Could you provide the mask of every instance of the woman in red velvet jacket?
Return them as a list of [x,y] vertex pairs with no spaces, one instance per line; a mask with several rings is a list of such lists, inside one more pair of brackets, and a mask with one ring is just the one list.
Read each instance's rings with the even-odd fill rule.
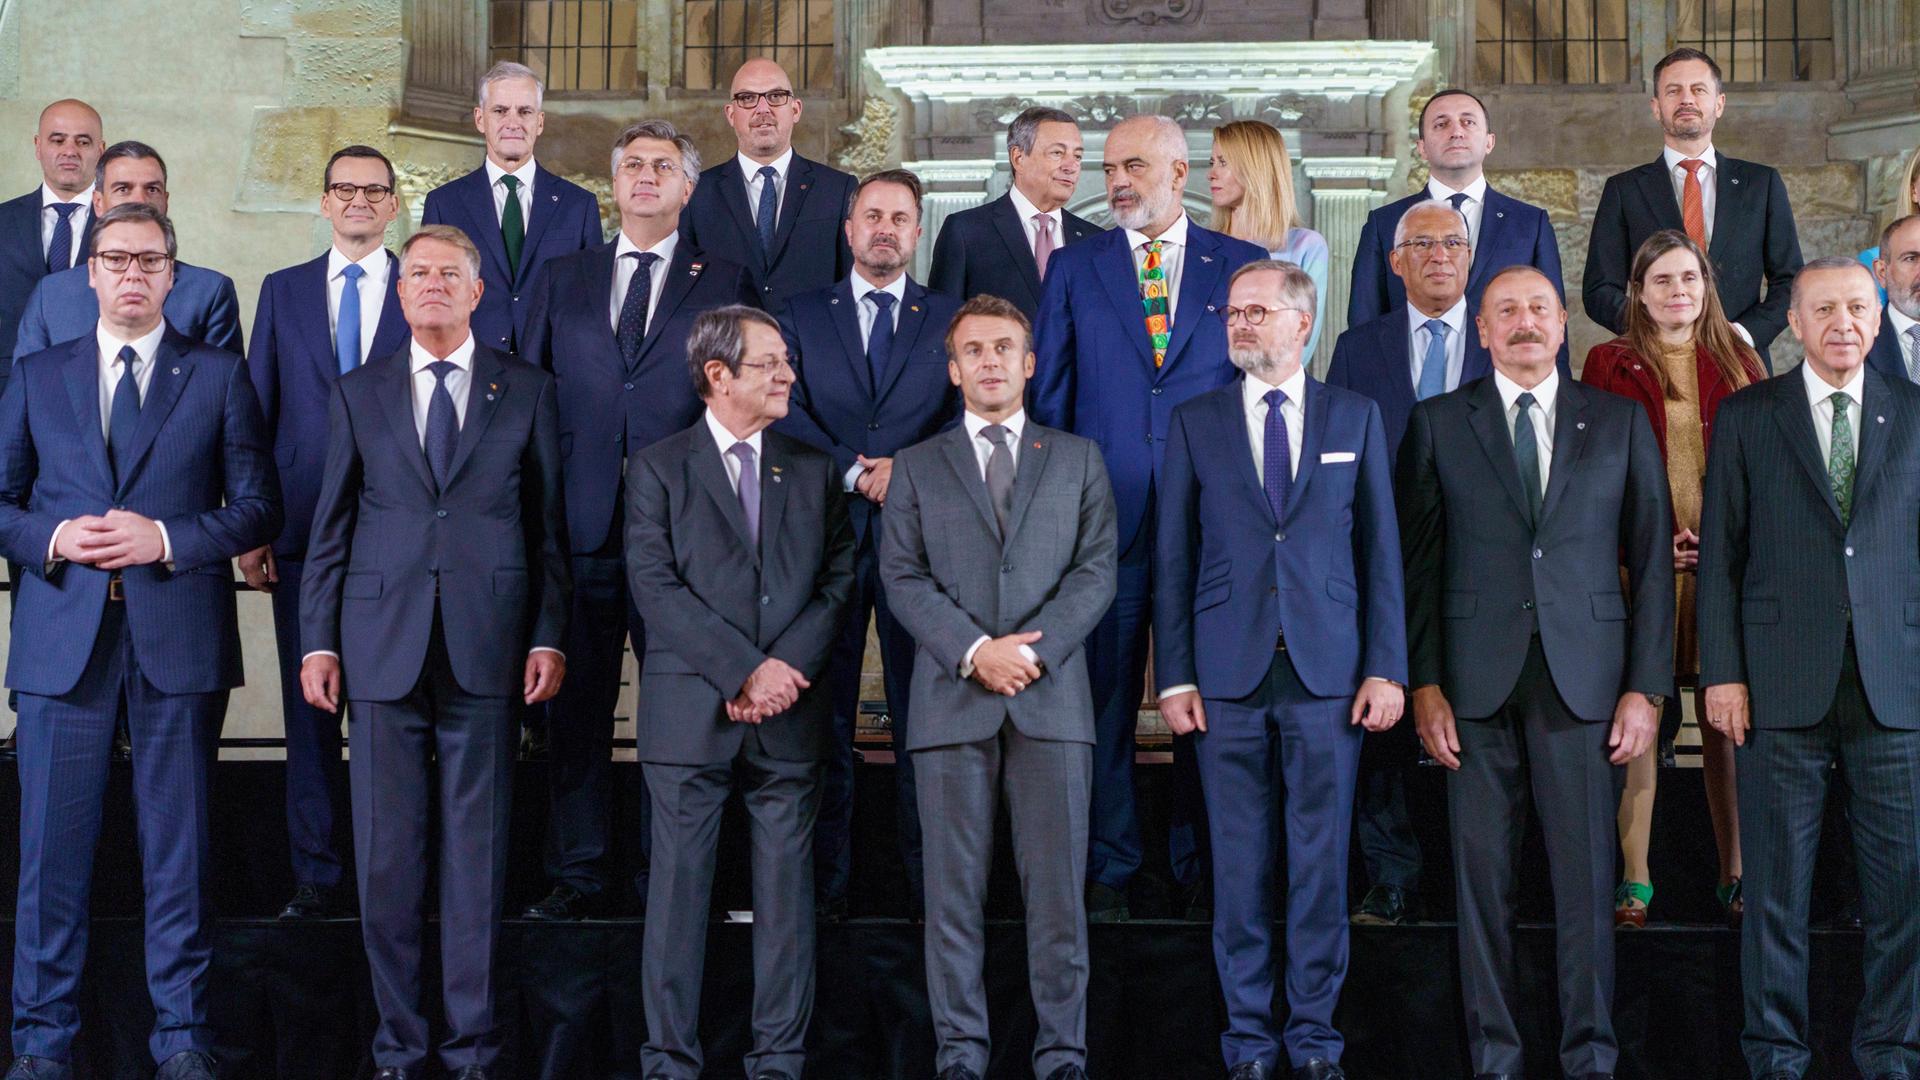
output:
[[[1635,256],[1628,291],[1626,334],[1590,350],[1581,375],[1584,383],[1639,401],[1647,413],[1667,463],[1674,513],[1674,559],[1677,591],[1676,670],[1681,687],[1693,686],[1699,668],[1694,611],[1699,522],[1707,447],[1717,409],[1727,394],[1766,377],[1761,358],[1724,317],[1711,264],[1699,247],[1681,231],[1665,230],[1648,237]],[[1630,763],[1618,821],[1626,874],[1616,894],[1616,927],[1644,927],[1653,891],[1647,864],[1658,755],[1649,753]],[[1741,913],[1738,820],[1734,780],[1734,747],[1727,737],[1700,727],[1708,800],[1719,858],[1719,897],[1730,922],[1737,924]],[[1666,702],[1667,717],[1678,728],[1679,701]]]

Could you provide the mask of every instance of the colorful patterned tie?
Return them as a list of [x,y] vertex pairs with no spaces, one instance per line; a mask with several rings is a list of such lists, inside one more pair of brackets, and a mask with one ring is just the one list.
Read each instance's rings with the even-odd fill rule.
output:
[[1836,392],[1829,397],[1833,410],[1828,467],[1830,487],[1841,514],[1843,523],[1850,522],[1857,462],[1853,442],[1852,425],[1848,417],[1848,406],[1851,399],[1843,392]]
[[1683,188],[1682,210],[1685,232],[1703,251],[1708,245],[1704,212],[1703,193],[1698,171],[1706,164],[1701,159],[1687,159],[1679,163],[1686,172]]
[[1169,297],[1166,276],[1161,264],[1162,241],[1154,240],[1144,245],[1146,257],[1141,269],[1140,284],[1146,327],[1152,346],[1154,365],[1158,369],[1164,364],[1170,338]]

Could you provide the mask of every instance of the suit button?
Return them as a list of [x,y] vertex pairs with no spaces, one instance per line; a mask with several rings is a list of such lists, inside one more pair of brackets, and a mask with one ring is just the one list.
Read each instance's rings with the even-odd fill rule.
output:
[[1839,613],[1845,616],[1850,616],[1851,613],[1850,606],[1846,604],[1841,604],[1839,607]]
[[520,302],[521,297],[517,296],[512,296],[512,302],[516,303]]
[[1845,555],[1851,558],[1854,554],[1854,548],[1848,545],[1845,549]]
[[631,391],[634,389],[634,385],[631,381],[623,384],[623,388],[627,391]]
[[621,444],[624,440],[624,434],[614,434],[613,440],[615,444]]
[[870,422],[867,426],[867,430],[872,431],[877,431],[879,427],[878,423]]
[[760,598],[760,604],[763,606],[768,606],[771,602],[770,596],[766,595],[762,595]]
[[1145,437],[1146,442],[1150,445],[1154,442],[1154,435],[1150,432],[1148,432]]
[[1002,568],[1001,567],[1003,573],[1011,573],[1013,569],[1012,563],[1003,563]]
[[436,517],[444,519],[448,516],[448,512],[443,509],[438,509],[436,512]]
[[1537,548],[1532,551],[1532,557],[1536,560],[1543,558],[1543,551]]
[[1284,542],[1286,535],[1284,532],[1277,532],[1274,536],[1275,542]]
[[1154,396],[1161,396],[1165,389],[1161,387],[1155,387],[1151,389],[1151,394]]
[[1535,610],[1535,603],[1531,600],[1525,600],[1521,605],[1523,610]]

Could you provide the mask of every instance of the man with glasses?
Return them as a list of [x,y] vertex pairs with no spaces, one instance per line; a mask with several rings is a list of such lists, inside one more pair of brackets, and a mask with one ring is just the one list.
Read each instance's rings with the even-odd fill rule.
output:
[[854,257],[840,226],[856,185],[852,176],[798,155],[793,148],[793,133],[803,106],[785,69],[770,59],[754,58],[742,65],[734,76],[725,113],[738,141],[735,159],[712,166],[690,202],[684,230],[689,240],[704,250],[749,267],[766,309],[774,312],[789,296],[842,281],[852,269]]
[[397,215],[393,168],[379,151],[355,144],[336,151],[326,164],[318,210],[331,224],[332,244],[322,256],[269,274],[262,283],[248,363],[272,440],[286,507],[286,525],[273,542],[242,555],[239,566],[249,586],[272,595],[286,742],[287,821],[296,892],[281,912],[282,919],[305,919],[339,913],[346,904],[341,886],[342,862],[336,843],[336,792],[342,786],[340,720],[311,707],[300,692],[298,670],[305,651],[299,634],[299,604],[308,543],[327,445],[328,403],[336,379],[369,361],[394,354],[409,335],[397,296],[398,260],[382,246],[385,232]]
[[[744,267],[700,252],[678,229],[699,175],[699,155],[691,140],[664,121],[642,121],[622,130],[611,149],[612,186],[621,226],[614,242],[552,259],[533,280],[522,357],[556,374],[566,468],[564,479],[575,590],[566,646],[573,671],[549,710],[549,819],[544,859],[552,890],[522,911],[525,918],[554,921],[629,908],[627,892],[606,896],[610,754],[626,642],[643,662],[648,640],[627,584],[624,565],[626,465],[630,455],[693,423],[702,407],[685,370],[686,339],[700,313],[730,304],[755,302],[757,294]],[[643,798],[639,848],[645,859],[647,808]],[[644,865],[633,886],[642,902],[648,890]]]
[[5,683],[19,694],[20,843],[10,1080],[65,1080],[80,1021],[80,983],[88,949],[88,896],[116,726],[124,720],[132,735],[132,789],[144,887],[146,971],[155,1022],[147,1044],[161,1080],[214,1080],[214,1033],[207,1019],[212,923],[203,884],[210,878],[208,779],[230,690],[242,682],[242,658],[229,560],[272,539],[282,522],[278,485],[254,392],[240,357],[186,338],[166,325],[162,306],[172,284],[175,244],[171,223],[154,207],[127,203],[100,216],[87,268],[100,314],[94,333],[21,359],[0,407],[0,554],[23,567]]
[[41,112],[32,145],[44,180],[35,190],[0,204],[0,388],[4,387],[8,362],[14,354],[15,332],[26,300],[41,277],[79,265],[86,257],[93,221],[92,196],[96,181],[96,163],[103,147],[101,118],[93,108],[80,100],[64,99],[48,104]]

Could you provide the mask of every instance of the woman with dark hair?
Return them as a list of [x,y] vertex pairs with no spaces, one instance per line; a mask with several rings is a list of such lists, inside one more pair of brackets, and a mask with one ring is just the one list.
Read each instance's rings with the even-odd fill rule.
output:
[[[1581,378],[1587,384],[1639,401],[1646,410],[1667,465],[1675,521],[1673,549],[1677,591],[1676,670],[1681,687],[1695,685],[1698,669],[1698,644],[1694,613],[1700,518],[1707,447],[1716,410],[1727,395],[1766,376],[1760,356],[1740,338],[1721,308],[1711,262],[1685,232],[1665,229],[1650,236],[1636,253],[1627,290],[1626,333],[1589,351]],[[1643,928],[1653,894],[1648,865],[1648,849],[1659,754],[1644,754],[1630,763],[1618,818],[1625,874],[1616,896],[1616,927]],[[1719,899],[1730,923],[1737,923],[1741,915],[1738,817],[1734,781],[1734,747],[1728,738],[1702,725],[1700,731],[1708,802],[1719,858]],[[1665,703],[1667,721],[1677,729],[1681,706],[1677,700]]]

